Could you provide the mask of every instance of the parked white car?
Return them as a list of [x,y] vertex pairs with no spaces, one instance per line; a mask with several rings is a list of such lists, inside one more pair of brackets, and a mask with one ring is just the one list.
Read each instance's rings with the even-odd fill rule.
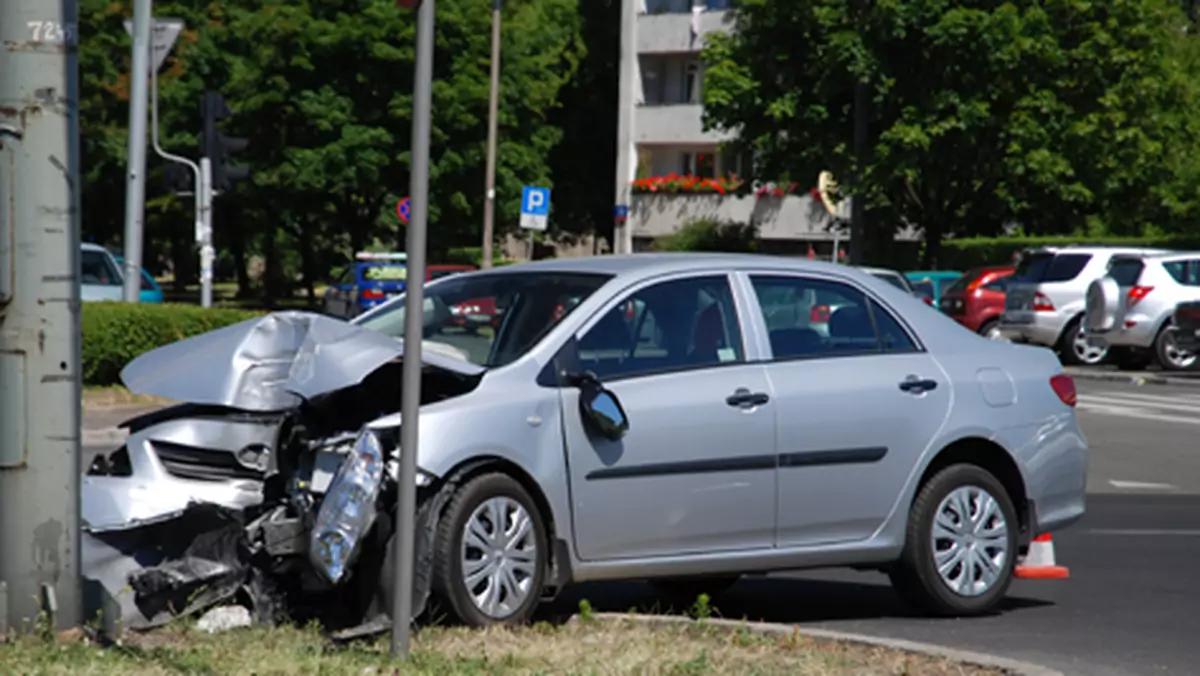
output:
[[119,266],[110,252],[103,247],[92,243],[82,243],[80,253],[81,275],[81,300],[85,302],[104,301],[123,301],[123,275]]
[[1146,256],[1120,256],[1114,257],[1105,276],[1093,282],[1088,289],[1085,323],[1088,335],[1098,345],[1128,347],[1131,355],[1121,363],[1122,368],[1143,369],[1155,361],[1165,370],[1175,371],[1191,369],[1197,362],[1196,354],[1178,346],[1172,318],[1179,303],[1200,301],[1200,252],[1181,252]]
[[1008,340],[1035,344],[1058,349],[1061,362],[1068,365],[1104,363],[1108,357],[1108,349],[1091,341],[1083,326],[1087,290],[1090,283],[1104,275],[1112,258],[1119,255],[1134,256],[1168,252],[1163,250],[1109,247],[1087,247],[1071,246],[1060,248],[1051,247],[1029,251],[1023,255],[1008,284],[1005,308],[999,327],[1001,335]]

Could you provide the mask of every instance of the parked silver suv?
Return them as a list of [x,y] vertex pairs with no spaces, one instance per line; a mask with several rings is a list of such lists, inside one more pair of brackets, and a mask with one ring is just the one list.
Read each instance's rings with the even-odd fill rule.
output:
[[1087,290],[1090,283],[1104,275],[1112,258],[1118,255],[1148,255],[1167,252],[1162,250],[1109,247],[1072,247],[1044,248],[1026,252],[1021,258],[1008,286],[1004,313],[999,328],[1002,335],[1009,340],[1032,343],[1057,349],[1063,364],[1101,364],[1109,357],[1107,347],[1093,343],[1082,329]]
[[1085,326],[1088,334],[1096,345],[1129,347],[1131,355],[1121,363],[1121,367],[1139,369],[1156,360],[1165,370],[1184,370],[1192,368],[1197,360],[1195,353],[1180,348],[1177,343],[1172,318],[1179,303],[1200,301],[1200,252],[1182,252],[1148,256],[1117,256],[1113,258],[1106,276],[1092,282],[1087,294]]

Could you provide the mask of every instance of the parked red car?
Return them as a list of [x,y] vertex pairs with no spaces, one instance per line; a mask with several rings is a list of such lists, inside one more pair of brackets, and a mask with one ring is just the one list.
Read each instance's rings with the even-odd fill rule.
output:
[[946,290],[940,302],[940,310],[967,328],[992,339],[999,337],[998,328],[1000,315],[1004,312],[1006,285],[1015,268],[1011,266],[979,267],[968,271]]

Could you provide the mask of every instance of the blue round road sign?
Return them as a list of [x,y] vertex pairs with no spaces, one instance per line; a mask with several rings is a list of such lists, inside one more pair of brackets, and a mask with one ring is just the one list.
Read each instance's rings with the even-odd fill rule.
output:
[[399,201],[396,208],[396,212],[398,217],[403,223],[408,224],[410,220],[410,215],[411,203],[409,197],[405,197]]

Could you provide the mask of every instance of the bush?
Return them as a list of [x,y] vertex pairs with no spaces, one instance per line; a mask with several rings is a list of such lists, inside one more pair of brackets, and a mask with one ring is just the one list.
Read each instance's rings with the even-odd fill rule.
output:
[[681,252],[692,251],[715,252],[753,252],[758,251],[757,230],[753,225],[719,221],[715,219],[701,218],[688,221],[676,233],[658,239],[653,247],[657,250]]
[[1192,236],[1173,235],[1149,237],[1093,237],[1071,236],[975,238],[945,240],[942,244],[942,254],[939,258],[939,268],[965,270],[979,266],[1011,264],[1015,253],[1031,248],[1076,245],[1138,247],[1180,250],[1200,250],[1200,237]]
[[82,363],[84,384],[102,386],[118,384],[121,369],[137,356],[161,346],[239,322],[262,314],[261,312],[227,309],[205,309],[193,305],[171,304],[132,304],[112,302],[90,302],[82,304]]

